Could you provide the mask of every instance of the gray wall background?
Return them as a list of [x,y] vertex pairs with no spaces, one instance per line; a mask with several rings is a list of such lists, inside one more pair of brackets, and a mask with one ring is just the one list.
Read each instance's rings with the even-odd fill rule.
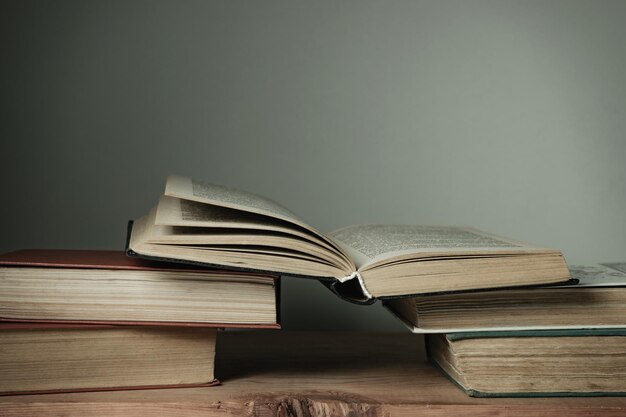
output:
[[[233,1],[54,1],[3,1],[0,6],[0,81],[2,177],[1,251],[28,247],[123,248],[126,220],[142,215],[158,200],[167,174],[177,173],[257,192],[280,202],[323,231],[354,223],[465,224],[539,244],[561,248],[570,264],[626,259],[626,1],[318,1]],[[293,279],[284,282],[283,314],[286,329],[360,329],[402,331],[379,305],[363,307],[343,303],[316,282]]]

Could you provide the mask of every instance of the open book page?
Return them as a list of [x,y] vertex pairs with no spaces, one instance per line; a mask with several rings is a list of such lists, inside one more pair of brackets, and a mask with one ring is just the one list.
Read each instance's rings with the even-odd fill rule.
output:
[[348,270],[330,264],[314,256],[310,256],[293,250],[277,247],[264,247],[260,250],[255,250],[259,247],[254,244],[235,245],[223,244],[212,245],[196,244],[171,244],[153,243],[167,237],[167,226],[154,226],[154,209],[150,214],[134,221],[129,241],[129,249],[142,255],[154,257],[196,262],[228,268],[245,269],[292,275],[322,277],[326,278],[333,277],[339,278],[348,274]]
[[315,258],[318,262],[329,264],[346,270],[346,275],[351,272],[352,265],[347,263],[344,259],[335,252],[305,238],[270,230],[212,227],[193,227],[156,225],[156,209],[151,210],[147,218],[148,229],[145,242],[153,244],[162,244],[195,246],[200,247],[204,246],[219,250],[227,246],[244,249],[263,248],[272,248],[297,253]]
[[396,225],[355,225],[336,230],[329,234],[355,262],[356,266],[360,269],[381,261],[406,255],[416,255],[416,257],[463,255],[487,255],[500,252],[520,252],[541,249],[530,245],[491,235],[475,229],[465,227],[441,226]]
[[626,286],[626,263],[603,263],[603,264],[579,266],[577,265],[569,267],[572,278],[580,280],[579,282],[575,287],[583,286],[584,287],[594,287],[605,286],[609,287],[622,286]]
[[289,210],[278,203],[264,197],[248,192],[218,185],[208,183],[176,175],[171,175],[167,179],[165,195],[193,201],[241,210],[247,212],[260,214],[275,218],[280,219],[309,228],[311,227],[305,223]]
[[177,226],[200,229],[207,228],[222,229],[226,230],[235,229],[240,233],[245,230],[258,234],[258,231],[278,232],[304,239],[321,246],[332,252],[336,252],[329,243],[308,230],[288,222],[271,217],[224,207],[166,196],[161,196],[156,211],[155,226]]
[[160,225],[179,226],[220,227],[230,227],[271,228],[283,224],[284,222],[275,218],[214,205],[201,203],[189,200],[183,200],[178,198],[162,195],[157,206],[156,224]]
[[207,204],[239,210],[243,212],[254,213],[285,221],[298,226],[302,227],[330,245],[336,253],[352,264],[350,260],[334,242],[300,219],[289,210],[278,203],[264,197],[248,192],[175,175],[170,175],[167,179],[165,195],[185,200],[189,200]]

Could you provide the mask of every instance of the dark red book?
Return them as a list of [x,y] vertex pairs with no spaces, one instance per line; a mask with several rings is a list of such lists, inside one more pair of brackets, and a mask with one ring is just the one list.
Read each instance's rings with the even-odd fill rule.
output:
[[278,303],[280,282],[278,277],[266,274],[227,271],[150,261],[128,257],[121,251],[79,250],[23,250],[0,255],[0,321],[59,323],[219,327],[280,328]]

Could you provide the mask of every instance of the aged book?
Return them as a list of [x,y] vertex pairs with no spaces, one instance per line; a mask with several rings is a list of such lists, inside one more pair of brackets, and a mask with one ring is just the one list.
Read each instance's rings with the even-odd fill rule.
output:
[[542,248],[510,240],[465,227],[400,225],[365,225],[349,226],[324,235],[279,204],[254,194],[178,176],[169,176],[164,194],[156,206],[145,216],[131,223],[128,245],[128,255],[196,263],[234,269],[260,271],[287,275],[313,277],[325,281],[329,287],[346,298],[365,303],[380,298],[418,294],[559,283],[570,279],[562,254],[557,250]]
[[427,349],[431,360],[454,382],[472,396],[480,397],[551,396],[626,396],[626,329],[571,329],[563,330],[476,332],[426,335]]
[[127,257],[123,251],[55,250],[23,250],[0,255],[0,321],[23,321],[36,322],[123,324],[230,327],[279,327],[278,312],[279,278],[266,274],[213,270],[177,264],[172,265]]
[[214,377],[214,360],[217,329],[204,327],[114,326],[84,325],[50,325],[26,323],[0,323],[0,395],[72,391],[87,391],[184,387],[213,385],[219,383]]
[[460,294],[449,294],[412,297],[385,301],[385,306],[415,333],[447,333],[465,331],[494,330],[515,330],[585,328],[626,328],[626,263],[607,263],[595,265],[570,267],[571,276],[578,281],[577,285],[485,291]]

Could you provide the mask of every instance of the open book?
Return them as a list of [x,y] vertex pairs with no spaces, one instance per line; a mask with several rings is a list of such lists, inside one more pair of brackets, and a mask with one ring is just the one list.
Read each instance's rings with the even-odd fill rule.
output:
[[325,234],[310,226],[284,207],[268,199],[251,193],[211,184],[179,176],[169,176],[165,191],[158,204],[149,214],[133,222],[129,228],[128,255],[239,269],[318,278],[340,295],[353,301],[367,303],[377,298],[519,286],[562,283],[570,279],[569,272],[560,251],[538,247],[494,236],[471,228],[442,226],[392,225],[364,225],[350,226]]

